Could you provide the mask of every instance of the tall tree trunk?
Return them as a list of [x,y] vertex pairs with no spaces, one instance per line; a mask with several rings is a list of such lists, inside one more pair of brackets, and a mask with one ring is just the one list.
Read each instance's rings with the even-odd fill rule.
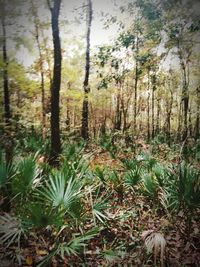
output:
[[187,137],[188,133],[188,114],[189,102],[189,98],[188,89],[186,73],[186,69],[184,65],[184,63],[182,64],[183,72],[183,77],[184,81],[183,82],[182,99],[183,103],[184,117],[184,125],[183,134],[182,138],[184,142],[185,141]]
[[61,48],[59,32],[59,16],[60,10],[61,0],[54,0],[53,3],[53,7],[51,7],[50,2],[49,0],[48,2],[51,13],[51,20],[53,40],[54,50],[54,60],[53,77],[51,89],[51,146],[50,157],[49,161],[51,165],[58,165],[59,161],[58,157],[61,152],[60,130],[59,105],[60,94],[61,76],[61,65],[62,61],[61,52]]
[[136,56],[135,61],[136,59],[135,68],[135,76],[134,93],[134,118],[133,125],[135,133],[136,133],[137,123],[137,102],[138,86],[138,77],[139,79],[138,74],[139,74],[138,65],[138,59],[137,59],[139,51],[139,45],[138,34],[137,32],[136,41]]
[[168,145],[170,146],[171,142],[171,115],[172,111],[173,99],[173,93],[171,89],[170,90],[170,98],[168,102],[167,100],[167,120],[166,118],[167,127],[166,132]]
[[181,141],[181,138],[182,126],[183,128],[182,123],[182,102],[181,100],[178,104],[177,102],[178,116],[178,121],[177,134],[177,138],[176,136],[177,142]]
[[157,108],[156,123],[156,134],[159,134],[160,130],[160,110],[161,112],[160,100],[161,100],[158,96],[157,101]]
[[197,108],[196,112],[197,116],[196,114],[195,130],[195,139],[197,140],[200,136],[200,107],[199,103],[200,99],[200,87],[198,87],[196,91],[197,93]]
[[150,68],[148,68],[148,84],[147,91],[148,89],[147,104],[147,137],[149,142],[150,140]]
[[82,109],[82,122],[81,135],[84,140],[88,140],[89,136],[88,118],[89,114],[88,103],[88,95],[90,91],[89,84],[90,63],[90,35],[91,31],[92,15],[93,12],[92,7],[92,1],[90,0],[88,0],[88,11],[87,32],[86,43],[87,41],[86,48],[86,57],[85,74],[84,85],[83,83],[84,91],[84,97]]
[[121,130],[122,115],[121,104],[121,84],[118,84],[117,87],[118,87],[117,98],[117,103],[116,108],[115,119],[114,130]]
[[8,60],[7,51],[6,36],[6,32],[5,19],[3,15],[2,18],[2,22],[3,40],[3,61],[4,65],[3,72],[3,78],[4,96],[4,104],[5,116],[5,120],[6,124],[10,124],[11,115],[10,104],[10,98],[8,82]]
[[154,119],[155,115],[154,112],[155,114],[154,106],[155,98],[156,82],[156,76],[157,75],[153,74],[152,81],[152,138],[154,138],[155,134],[155,126]]
[[[1,20],[2,29],[3,37],[2,35],[3,47],[2,46],[3,54],[3,61],[4,65],[3,70],[3,80],[4,100],[4,110],[5,126],[6,124],[5,131],[5,141],[4,145],[5,151],[5,155],[6,165],[8,166],[12,163],[13,151],[13,140],[11,136],[11,117],[10,100],[10,96],[8,78],[8,65],[7,44],[6,40],[7,36],[6,34],[5,15],[5,4],[4,0],[1,6],[0,6],[3,10],[3,14]],[[5,186],[2,189],[3,193],[4,201],[2,205],[2,210],[6,212],[9,212],[11,208],[10,198],[11,196],[11,189],[10,184],[6,182]]]
[[39,20],[36,8],[34,5],[33,0],[31,2],[32,6],[32,10],[34,19],[35,32],[35,36],[38,50],[39,56],[40,77],[41,96],[41,100],[42,110],[41,115],[42,113],[42,118],[41,122],[42,128],[42,135],[44,141],[46,138],[46,113],[45,96],[45,92],[44,73],[44,65],[43,61],[42,50],[40,41],[39,36],[39,29],[40,25],[39,24]]
[[177,48],[178,46],[178,51],[180,63],[182,70],[183,83],[182,92],[183,111],[184,120],[183,121],[183,129],[182,140],[186,145],[186,141],[188,134],[188,118],[189,100],[189,61],[191,53],[191,50],[188,50],[187,56],[188,57],[184,58],[182,48],[181,50],[180,44],[178,39]]
[[[10,137],[11,125],[11,117],[10,100],[10,96],[8,78],[8,61],[7,48],[6,37],[7,39],[6,33],[6,29],[5,20],[4,13],[1,19],[2,23],[3,41],[3,48],[2,46],[3,52],[3,61],[4,65],[3,72],[3,78],[4,98],[4,115],[6,127],[6,136],[5,149],[6,163],[9,164],[12,162],[12,158],[13,142],[11,135]],[[6,4],[4,2],[2,7],[3,9],[5,8],[4,4]]]

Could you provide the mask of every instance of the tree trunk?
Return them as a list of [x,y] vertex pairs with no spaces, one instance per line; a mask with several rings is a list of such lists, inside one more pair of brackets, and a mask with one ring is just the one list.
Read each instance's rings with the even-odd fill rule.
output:
[[184,61],[183,53],[180,47],[180,44],[178,39],[178,45],[177,43],[178,48],[180,63],[182,69],[183,81],[182,93],[183,111],[183,117],[184,115],[183,122],[183,128],[182,141],[186,143],[186,141],[188,134],[188,117],[189,99],[189,64],[189,60],[191,53],[191,51],[188,51],[188,54],[186,59]]
[[[5,129],[5,141],[4,145],[5,151],[5,159],[7,167],[12,163],[13,153],[13,140],[11,136],[11,119],[10,100],[10,96],[8,78],[8,61],[7,48],[6,37],[7,39],[6,30],[4,11],[5,5],[4,1],[1,7],[2,9],[3,7],[3,14],[1,20],[2,30],[3,34],[2,38],[3,44],[2,51],[3,49],[3,65],[4,63],[3,70],[3,80],[4,100],[4,107]],[[10,184],[6,182],[6,183],[2,190],[4,201],[1,207],[3,211],[8,212],[10,211],[11,207],[11,205],[10,200],[12,191],[11,188]]]
[[150,140],[150,70],[148,67],[148,86],[147,91],[148,89],[147,105],[147,137],[149,142]]
[[182,101],[179,101],[181,102],[177,104],[178,112],[178,121],[177,136],[177,142],[180,142],[181,140],[182,125]]
[[10,104],[10,98],[8,82],[8,58],[7,53],[6,36],[6,31],[5,20],[4,16],[1,17],[2,21],[3,39],[3,61],[4,65],[3,72],[3,78],[4,96],[4,102],[5,118],[5,122],[6,124],[10,124],[11,115]]
[[171,115],[172,111],[173,99],[173,93],[171,89],[170,91],[170,99],[171,100],[167,101],[167,120],[166,118],[167,127],[166,132],[168,145],[170,146],[171,142]]
[[33,1],[31,1],[32,7],[33,17],[34,17],[35,35],[36,41],[39,55],[39,59],[40,75],[40,79],[41,95],[41,99],[42,113],[41,111],[42,117],[41,123],[42,127],[42,135],[44,141],[46,138],[46,112],[45,97],[45,93],[44,74],[44,70],[43,61],[42,50],[39,38],[39,26],[40,28],[39,21],[37,11],[35,6],[34,5]]
[[116,85],[118,86],[117,101],[116,110],[115,117],[114,130],[121,130],[122,115],[121,106],[121,86],[120,84]]
[[54,60],[53,77],[51,89],[51,146],[50,157],[49,161],[51,165],[58,165],[59,161],[58,157],[61,152],[60,129],[59,106],[60,91],[61,79],[61,65],[62,61],[61,52],[61,48],[59,32],[59,14],[60,10],[61,0],[54,0],[53,5],[53,7],[50,6],[50,2],[48,2],[51,12],[51,17],[52,33],[53,37],[54,53]]
[[196,112],[197,116],[196,114],[195,130],[195,139],[197,140],[199,138],[200,134],[200,106],[198,102],[199,102],[200,98],[200,87],[198,87],[196,91],[197,91],[197,108]]
[[138,91],[137,93],[138,89],[138,72],[139,74],[138,67],[138,61],[137,57],[139,52],[138,35],[137,33],[136,42],[136,57],[135,61],[136,59],[135,72],[135,76],[134,93],[134,118],[133,125],[135,133],[136,133],[137,123],[137,97]]
[[155,135],[155,131],[154,118],[155,117],[154,110],[155,95],[156,85],[156,78],[155,74],[153,74],[152,81],[153,86],[152,87],[152,137],[153,139]]
[[90,63],[90,35],[91,31],[92,15],[93,11],[92,10],[92,1],[90,0],[88,0],[88,17],[87,26],[88,24],[86,42],[87,42],[86,47],[86,57],[85,74],[84,85],[83,83],[84,91],[84,97],[82,111],[82,122],[81,135],[84,140],[88,140],[89,138],[88,116],[89,115],[88,102],[88,95],[90,90],[89,85],[89,81]]
[[157,116],[156,121],[156,134],[159,134],[160,130],[160,110],[161,112],[160,100],[161,100],[158,96],[157,101],[157,114],[156,118]]

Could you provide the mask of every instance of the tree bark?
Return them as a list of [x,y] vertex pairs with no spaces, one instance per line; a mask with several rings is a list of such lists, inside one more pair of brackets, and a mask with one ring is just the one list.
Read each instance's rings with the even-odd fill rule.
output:
[[59,104],[60,96],[61,74],[61,65],[62,63],[61,48],[59,32],[59,16],[60,10],[61,0],[54,0],[53,5],[53,7],[51,7],[49,1],[48,2],[50,8],[51,14],[51,20],[53,40],[54,50],[54,60],[53,77],[51,89],[51,145],[50,158],[49,160],[50,164],[55,166],[59,164],[59,158],[58,160],[59,155],[61,152],[60,129],[60,116]]
[[[8,77],[8,64],[7,45],[7,41],[6,43],[7,37],[6,31],[5,16],[5,4],[4,0],[1,6],[0,6],[3,10],[1,21],[3,37],[2,39],[3,61],[4,66],[3,69],[3,80],[4,102],[4,108],[5,130],[5,141],[4,145],[5,151],[5,158],[6,164],[8,168],[12,162],[13,154],[13,142],[11,134],[11,119],[10,98],[9,86]],[[11,189],[10,183],[6,183],[2,190],[4,201],[1,207],[3,211],[8,212],[10,211],[11,207],[11,202],[10,204],[12,190]]]
[[150,68],[148,68],[148,83],[147,88],[148,92],[147,101],[147,138],[149,142],[150,140]]
[[138,77],[139,79],[138,74],[139,70],[138,69],[138,59],[137,59],[139,51],[139,44],[138,35],[137,33],[136,42],[136,57],[135,61],[136,59],[135,72],[135,76],[134,93],[134,118],[133,125],[135,133],[136,133],[137,121],[137,102],[138,86]]
[[39,25],[37,12],[35,7],[33,1],[31,1],[32,7],[33,17],[34,17],[35,35],[36,40],[39,56],[40,75],[41,82],[40,80],[41,94],[42,116],[41,124],[42,126],[42,135],[44,141],[46,137],[46,113],[45,96],[45,92],[44,73],[44,68],[41,44],[39,38]]
[[88,105],[89,107],[88,99],[88,95],[90,91],[89,84],[90,63],[90,36],[91,32],[92,16],[93,12],[92,7],[92,1],[90,0],[88,0],[88,16],[87,27],[86,46],[86,58],[85,73],[85,77],[83,85],[84,89],[84,97],[82,109],[82,120],[81,135],[84,140],[88,140],[89,138],[89,131],[88,122],[89,110]]
[[197,93],[197,108],[196,112],[197,116],[196,114],[195,130],[195,139],[197,140],[200,136],[200,105],[198,104],[200,97],[200,87],[198,87],[196,91]]
[[154,138],[155,134],[155,127],[154,118],[155,116],[154,112],[155,114],[154,107],[155,98],[156,82],[156,76],[157,75],[153,74],[152,79],[152,138]]
[[161,100],[158,96],[157,101],[157,114],[156,118],[157,116],[156,121],[156,135],[158,135],[160,131],[160,115],[161,109],[160,100]]
[[4,65],[3,72],[3,78],[4,96],[4,104],[5,118],[5,122],[6,124],[10,124],[11,115],[10,104],[10,97],[8,81],[8,60],[7,51],[6,36],[6,32],[5,19],[3,15],[1,19],[2,20],[2,24],[3,40],[3,61]]

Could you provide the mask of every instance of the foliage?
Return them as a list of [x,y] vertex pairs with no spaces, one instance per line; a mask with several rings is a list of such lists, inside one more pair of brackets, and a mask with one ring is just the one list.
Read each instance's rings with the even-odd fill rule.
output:
[[41,171],[39,167],[37,166],[36,162],[36,158],[32,157],[28,157],[30,158],[23,159],[19,162],[17,166],[17,170],[16,174],[12,180],[11,185],[12,183],[12,190],[15,197],[23,198],[28,196],[33,189],[38,186],[39,183],[41,178]]
[[10,183],[10,179],[15,175],[15,170],[14,165],[11,164],[11,163],[8,165],[6,164],[4,158],[3,153],[4,152],[0,151],[0,189],[2,189],[2,187],[5,187],[6,183]]
[[53,256],[58,255],[60,255],[63,260],[65,257],[65,255],[70,256],[74,254],[75,255],[84,247],[86,246],[86,241],[87,241],[93,238],[99,231],[99,229],[97,228],[93,228],[93,229],[89,231],[82,235],[78,234],[74,234],[70,241],[68,242],[60,243],[56,244],[56,246],[51,253],[42,260],[37,266],[43,266],[47,264]]
[[17,244],[18,247],[20,247],[21,238],[22,238],[27,230],[28,230],[26,225],[24,221],[17,217],[12,216],[6,213],[4,215],[0,216],[0,234],[1,236],[0,241],[8,247],[14,244]]
[[132,188],[137,185],[138,185],[141,180],[142,170],[142,169],[139,162],[137,160],[133,160],[125,159],[124,161],[123,159],[123,164],[124,164],[126,169],[129,170],[125,173],[124,177],[124,181],[126,185],[132,187]]
[[46,184],[46,186],[42,184],[41,188],[37,188],[36,195],[38,199],[42,203],[46,203],[47,206],[52,209],[56,209],[64,214],[68,213],[70,215],[78,217],[79,216],[80,208],[80,204],[81,184],[75,179],[66,177],[62,173],[58,172],[56,174],[51,176]]

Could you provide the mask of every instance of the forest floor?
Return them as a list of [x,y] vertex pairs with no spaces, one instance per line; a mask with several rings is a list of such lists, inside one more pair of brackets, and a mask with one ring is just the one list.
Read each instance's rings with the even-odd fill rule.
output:
[[[76,255],[65,256],[63,260],[59,255],[52,257],[52,263],[45,266],[52,266],[56,267],[73,266],[132,266],[138,267],[143,266],[168,266],[172,267],[193,266],[200,266],[200,209],[196,210],[195,214],[189,224],[188,221],[188,215],[185,210],[181,210],[176,214],[167,213],[161,206],[157,205],[158,199],[151,199],[141,194],[137,190],[129,189],[123,190],[124,184],[117,185],[113,183],[109,190],[102,189],[100,193],[100,198],[108,200],[109,206],[105,212],[107,219],[104,223],[100,223],[100,231],[96,236],[89,240],[81,253]],[[0,251],[0,256],[7,254],[7,258],[1,259],[0,267],[20,266],[36,266],[46,256],[50,253],[54,245],[55,238],[54,231],[47,228],[30,231],[21,241],[20,248],[18,251],[15,245],[8,248],[1,246]],[[123,159],[134,157],[132,152],[121,152],[113,157],[108,151],[98,147],[87,148],[85,156],[90,155],[89,164],[89,170],[93,172],[97,168],[103,168],[107,167],[108,170],[115,170],[120,177],[124,174],[124,168],[121,163]],[[155,245],[152,253],[147,253],[145,242],[148,236],[153,238],[152,233],[161,233],[166,243],[163,253],[159,241],[158,241],[157,249]],[[92,218],[74,226],[73,232],[84,232],[90,230],[93,226]],[[65,240],[69,233],[69,229],[64,229],[58,240]],[[159,161],[165,161],[166,149],[163,149],[163,154],[160,146],[160,157]],[[9,254],[16,257],[18,263],[10,263]],[[148,150],[148,145],[141,148],[146,151]],[[175,161],[177,155],[173,155],[172,161]]]

